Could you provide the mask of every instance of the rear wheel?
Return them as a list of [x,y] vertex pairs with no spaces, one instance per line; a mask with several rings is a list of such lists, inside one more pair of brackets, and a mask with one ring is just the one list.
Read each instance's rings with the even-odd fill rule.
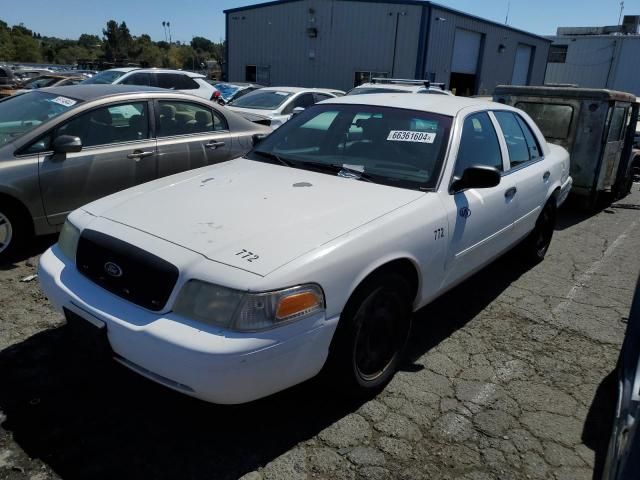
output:
[[329,365],[331,374],[341,379],[343,384],[353,392],[360,393],[374,392],[382,388],[393,376],[402,358],[410,330],[411,320],[411,296],[408,284],[400,274],[391,273],[375,277],[358,289],[344,310],[331,350]]
[[534,263],[540,263],[544,258],[550,245],[555,227],[556,219],[556,208],[554,199],[550,199],[547,203],[539,216],[534,229],[525,240],[522,245],[522,253],[525,260]]

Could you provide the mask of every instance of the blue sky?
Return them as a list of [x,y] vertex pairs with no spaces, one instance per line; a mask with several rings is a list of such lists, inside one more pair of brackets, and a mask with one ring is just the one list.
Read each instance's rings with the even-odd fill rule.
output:
[[[109,19],[126,22],[133,35],[147,33],[156,41],[165,38],[161,21],[170,20],[173,40],[189,41],[193,36],[202,36],[215,40],[224,39],[224,9],[253,4],[261,1],[227,0],[110,0],[105,1],[83,0],[0,0],[0,18],[11,25],[22,22],[30,28],[44,35],[75,39],[82,33],[91,33],[101,35],[101,30]],[[618,23],[619,0],[511,0],[509,25],[538,34],[554,34],[557,26],[611,25]],[[504,22],[507,9],[508,0],[439,0],[438,3],[495,21]],[[625,10],[626,14],[640,14],[640,0],[627,0]]]

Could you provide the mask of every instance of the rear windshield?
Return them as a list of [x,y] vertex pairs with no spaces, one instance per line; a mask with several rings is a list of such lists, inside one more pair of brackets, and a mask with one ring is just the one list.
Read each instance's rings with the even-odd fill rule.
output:
[[453,118],[428,112],[367,105],[318,104],[295,116],[264,139],[248,157],[257,160],[270,160],[277,159],[294,167],[318,171],[332,175],[340,174],[341,169],[362,174],[375,183],[410,189],[430,189],[436,185],[442,166]]
[[531,102],[517,102],[515,107],[525,111],[537,124],[546,139],[564,140],[568,139],[574,110],[572,106],[568,105],[537,103]]
[[85,80],[80,83],[87,84],[111,84],[126,73],[122,71],[106,70],[95,75]]
[[256,109],[274,110],[280,107],[292,94],[291,92],[268,90],[256,90],[241,97],[236,100],[229,104],[236,107]]
[[0,147],[20,137],[36,128],[43,123],[65,112],[81,103],[81,100],[39,91],[35,91],[9,97],[0,101]]

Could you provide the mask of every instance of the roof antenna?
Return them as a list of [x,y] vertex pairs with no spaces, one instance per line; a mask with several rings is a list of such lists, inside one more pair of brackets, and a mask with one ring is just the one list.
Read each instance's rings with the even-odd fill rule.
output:
[[620,4],[620,12],[618,24],[619,25],[621,24],[624,8],[624,1],[621,1]]
[[505,21],[505,25],[509,25],[508,24],[510,9],[510,1],[508,1],[507,11]]

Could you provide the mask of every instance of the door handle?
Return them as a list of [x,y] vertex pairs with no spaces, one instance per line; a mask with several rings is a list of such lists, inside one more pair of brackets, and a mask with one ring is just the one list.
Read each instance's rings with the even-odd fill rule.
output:
[[545,181],[545,182],[549,179],[550,175],[550,172],[549,171],[545,171],[545,173],[543,175],[543,181]]
[[504,198],[510,199],[514,197],[517,192],[517,188],[516,187],[512,187],[507,190],[506,189],[504,196],[506,197]]
[[225,142],[221,141],[213,141],[204,145],[206,148],[214,150],[219,147],[221,147],[225,145]]
[[141,159],[149,156],[154,155],[155,152],[151,151],[148,151],[136,150],[135,151],[127,155],[127,158],[132,159],[136,159],[134,160],[138,161]]

